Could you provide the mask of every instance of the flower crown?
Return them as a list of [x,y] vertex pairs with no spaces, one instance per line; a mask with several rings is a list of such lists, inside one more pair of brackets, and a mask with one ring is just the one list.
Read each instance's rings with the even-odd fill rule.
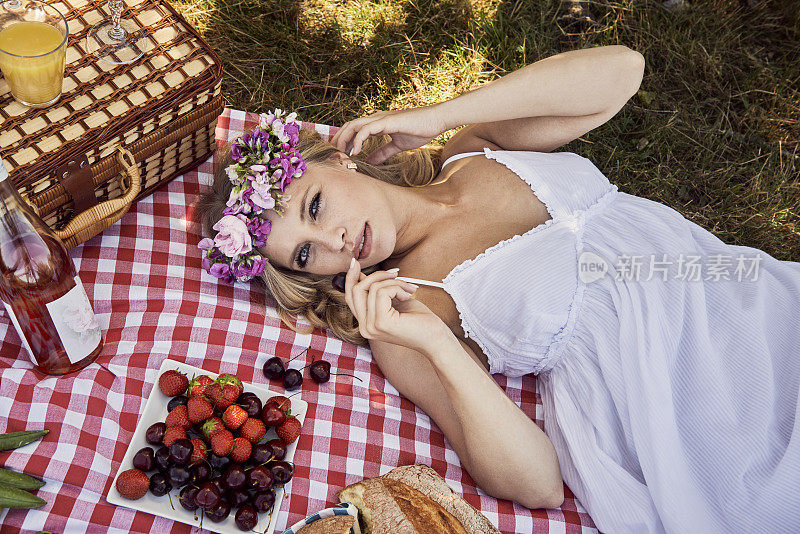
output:
[[245,282],[264,273],[267,261],[256,249],[265,245],[272,224],[266,217],[266,210],[272,209],[282,216],[286,203],[291,195],[284,195],[284,190],[294,178],[299,178],[306,170],[306,163],[296,149],[299,139],[300,124],[296,118],[296,113],[285,114],[281,109],[275,109],[272,113],[261,114],[259,124],[250,132],[236,139],[231,148],[231,155],[234,162],[226,168],[227,176],[234,185],[221,218],[212,228],[218,232],[214,239],[203,238],[197,246],[203,251],[202,265],[210,274],[230,284],[237,280]]

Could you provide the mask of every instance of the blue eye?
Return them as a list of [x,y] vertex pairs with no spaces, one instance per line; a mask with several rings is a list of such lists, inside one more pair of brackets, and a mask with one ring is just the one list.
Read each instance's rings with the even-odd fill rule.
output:
[[[313,198],[311,203],[309,205],[309,216],[314,220],[316,220],[319,212],[319,202],[321,194],[318,192]],[[311,244],[306,244],[300,251],[296,260],[297,263],[300,268],[305,268],[308,261],[308,252]],[[315,205],[317,209],[314,209]]]

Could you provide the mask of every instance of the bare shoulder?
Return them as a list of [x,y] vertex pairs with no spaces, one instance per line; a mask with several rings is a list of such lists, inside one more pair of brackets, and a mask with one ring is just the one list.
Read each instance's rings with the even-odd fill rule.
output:
[[445,144],[441,157],[442,163],[448,158],[455,155],[467,152],[476,152],[483,151],[484,147],[493,150],[499,150],[501,147],[494,143],[481,137],[478,133],[479,124],[473,124],[464,127],[460,130]]

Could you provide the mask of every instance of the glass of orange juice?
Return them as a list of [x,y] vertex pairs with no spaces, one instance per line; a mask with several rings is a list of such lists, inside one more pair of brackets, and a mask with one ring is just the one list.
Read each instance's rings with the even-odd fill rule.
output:
[[0,68],[12,94],[18,101],[28,106],[39,108],[50,106],[58,100],[61,94],[64,73],[65,55],[69,33],[66,19],[62,13],[54,7],[37,0],[8,0],[0,2]]

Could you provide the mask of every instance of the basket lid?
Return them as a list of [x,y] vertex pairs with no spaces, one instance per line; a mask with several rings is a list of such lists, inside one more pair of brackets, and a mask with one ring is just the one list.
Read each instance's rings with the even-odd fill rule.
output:
[[194,29],[164,0],[126,0],[122,18],[134,21],[141,27],[148,45],[144,55],[133,63],[116,65],[100,60],[86,50],[86,36],[92,25],[110,15],[104,2],[88,2],[84,0],[61,0],[51,4],[65,14],[70,32],[66,54],[65,76],[60,100],[49,108],[35,109],[22,105],[14,99],[4,78],[0,77],[0,155],[13,174],[18,188],[28,189],[65,162],[86,155],[90,161],[110,155],[117,143],[129,144],[161,125],[159,117],[168,112],[170,120],[187,112],[220,93],[222,70],[220,59]]

